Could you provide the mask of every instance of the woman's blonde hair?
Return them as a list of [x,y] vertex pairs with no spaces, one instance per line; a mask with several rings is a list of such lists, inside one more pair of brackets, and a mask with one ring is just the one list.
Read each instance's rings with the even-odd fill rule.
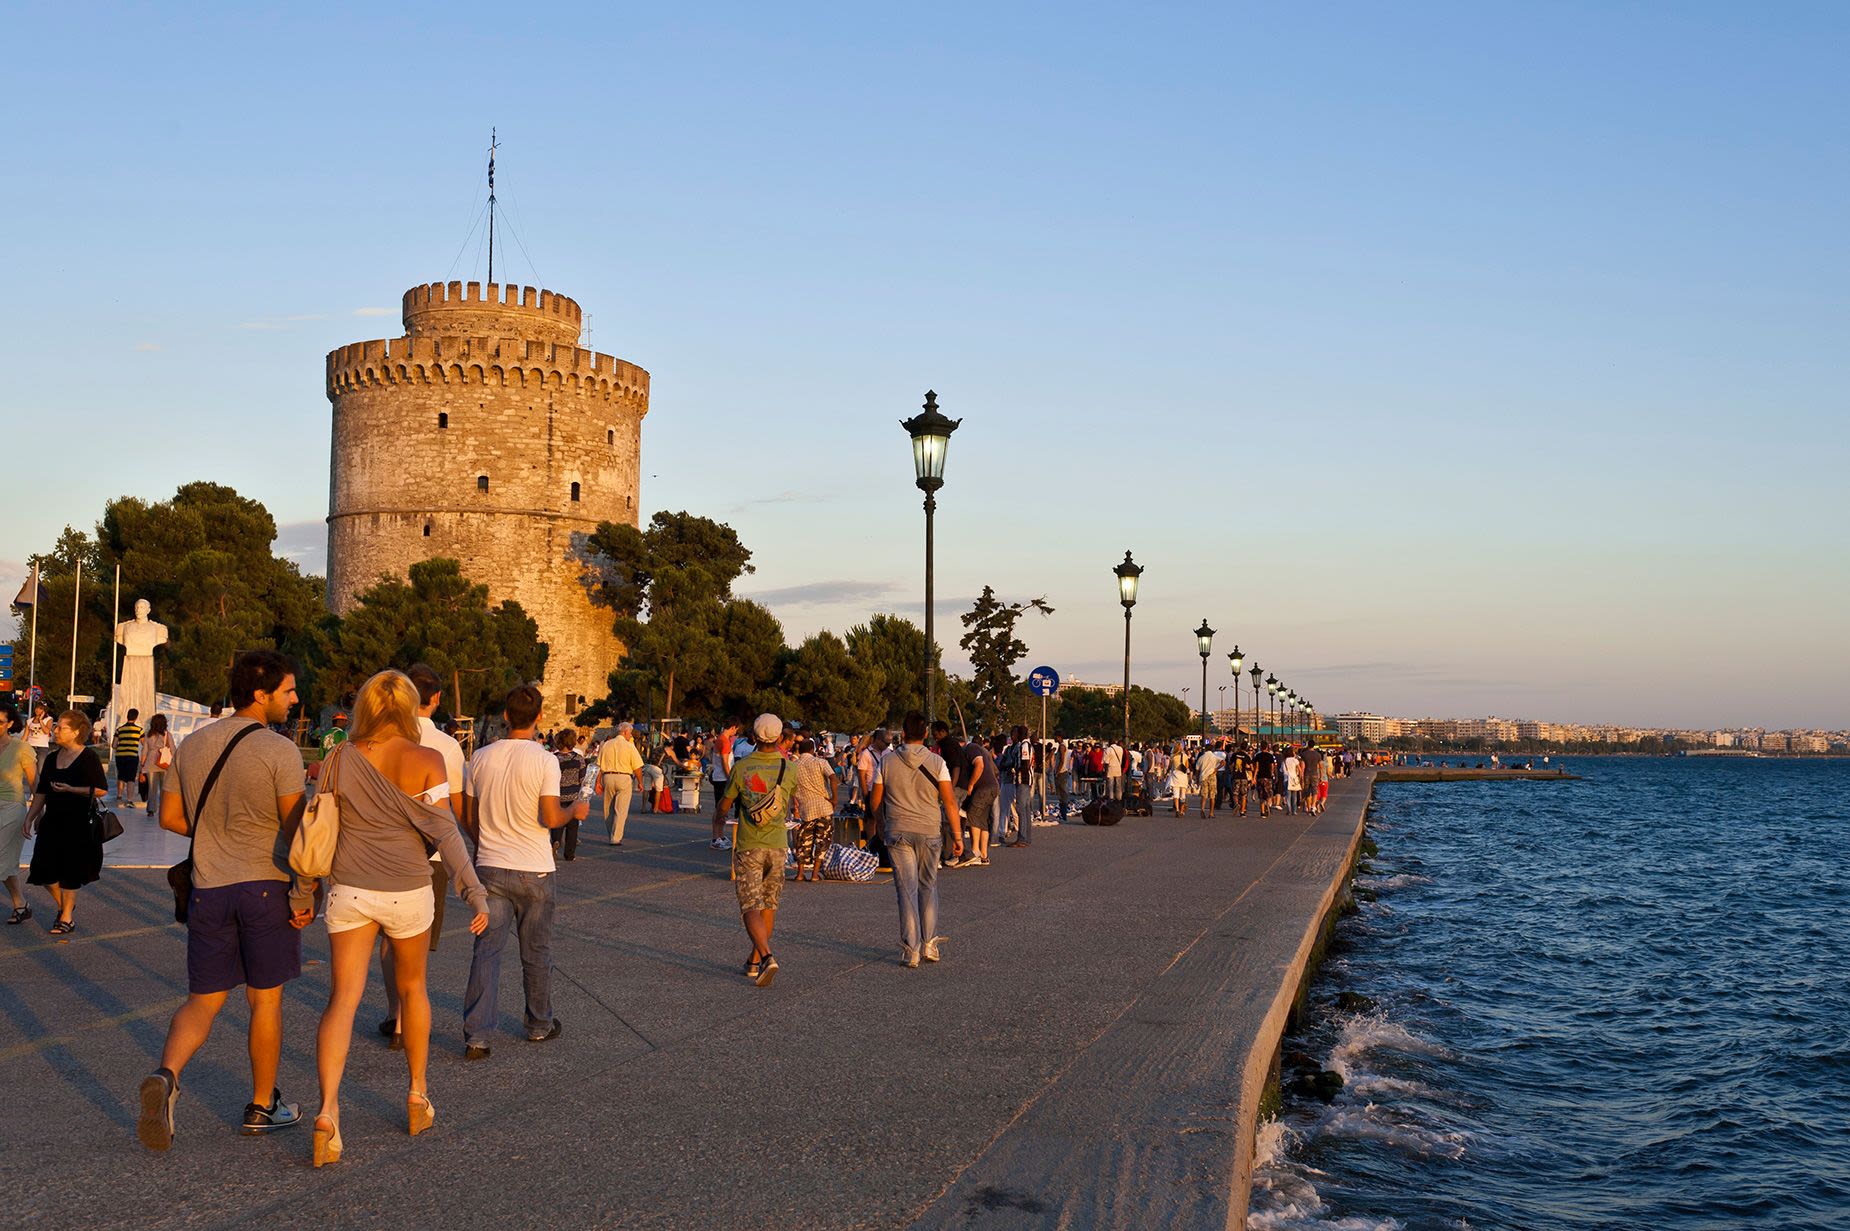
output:
[[418,721],[419,695],[416,687],[404,673],[389,669],[375,674],[360,689],[355,699],[348,738],[357,742],[395,733],[417,744],[421,738]]

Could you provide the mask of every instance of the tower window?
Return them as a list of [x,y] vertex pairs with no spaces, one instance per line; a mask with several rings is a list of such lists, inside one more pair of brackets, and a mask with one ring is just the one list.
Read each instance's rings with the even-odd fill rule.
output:
[[422,532],[423,537],[430,537],[432,528],[430,523],[427,522],[423,525]]
[[615,436],[614,429],[607,429],[607,445],[614,446],[615,440]]
[[487,492],[489,489],[489,477],[485,474],[477,476],[476,485],[479,492]]
[[446,429],[449,425],[449,420],[447,412],[439,412],[437,419],[437,425],[439,429]]
[[580,501],[581,487],[579,482],[573,481],[570,486],[570,498],[571,502],[576,503]]

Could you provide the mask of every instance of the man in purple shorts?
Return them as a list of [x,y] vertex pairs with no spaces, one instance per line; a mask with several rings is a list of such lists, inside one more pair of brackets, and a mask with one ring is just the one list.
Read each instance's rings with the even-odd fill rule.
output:
[[148,1148],[165,1151],[172,1143],[181,1071],[208,1038],[214,1020],[232,990],[243,984],[251,1011],[248,1042],[253,1090],[240,1130],[244,1135],[262,1135],[299,1123],[297,1106],[283,1102],[276,1081],[281,1049],[283,984],[301,974],[301,930],[313,917],[312,909],[292,915],[287,901],[293,878],[286,857],[303,809],[305,778],[302,758],[292,742],[266,725],[283,721],[297,702],[294,664],[277,652],[262,650],[240,654],[230,676],[233,716],[198,729],[179,745],[159,818],[162,828],[192,836],[192,889],[186,906],[188,999],[171,1020],[159,1067],[141,1082],[138,1138]]

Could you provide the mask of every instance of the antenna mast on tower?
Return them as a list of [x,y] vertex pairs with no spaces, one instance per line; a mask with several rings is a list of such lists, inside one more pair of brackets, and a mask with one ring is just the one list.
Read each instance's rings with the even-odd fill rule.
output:
[[488,160],[487,174],[489,195],[488,200],[488,260],[487,281],[493,284],[494,228],[496,199],[494,186],[496,139],[496,129],[491,126],[491,143]]

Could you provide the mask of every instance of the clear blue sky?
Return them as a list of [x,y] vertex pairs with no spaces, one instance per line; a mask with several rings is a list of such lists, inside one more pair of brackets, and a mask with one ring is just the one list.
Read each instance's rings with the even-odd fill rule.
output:
[[319,568],[329,438],[322,355],[336,344],[398,333],[395,307],[410,284],[482,274],[471,230],[490,125],[501,132],[500,189],[521,245],[504,244],[507,274],[573,294],[593,316],[591,342],[653,372],[642,503],[728,519],[758,556],[755,578],[792,637],[919,604],[921,517],[900,420],[931,386],[964,425],[952,445],[939,525],[940,631],[983,584],[1059,609],[1023,623],[1032,659],[1088,679],[1115,676],[1122,627],[1110,570],[1128,546],[1148,568],[1136,620],[1138,679],[1174,691],[1200,684],[1190,631],[1202,617],[1325,708],[1668,724],[1850,725],[1845,398],[1850,386],[1850,5],[1611,2],[1086,7],[1081,5],[471,6],[28,6],[10,11],[5,185],[8,499],[0,528],[0,575],[120,492],[162,499],[187,479],[217,479],[263,500]]

